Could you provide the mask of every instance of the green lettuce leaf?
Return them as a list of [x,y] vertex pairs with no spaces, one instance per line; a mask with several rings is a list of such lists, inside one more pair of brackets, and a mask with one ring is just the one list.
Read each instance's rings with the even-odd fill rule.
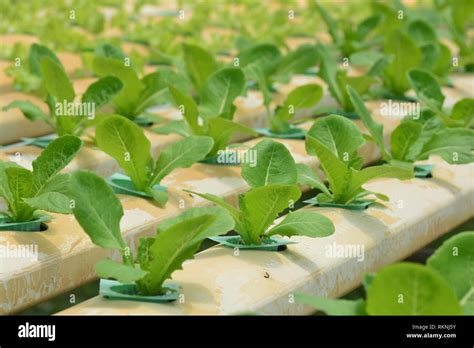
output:
[[291,212],[278,224],[267,232],[267,235],[278,235],[291,237],[292,236],[305,236],[313,238],[320,237],[325,237],[334,233],[335,229],[334,225],[330,219],[316,212],[310,211],[299,211],[295,212]]
[[238,68],[224,68],[210,75],[203,86],[200,95],[200,104],[199,109],[202,116],[207,118],[216,117],[223,117],[231,120],[236,107],[232,105],[235,99],[242,94],[245,88],[245,76],[242,70]]
[[136,189],[140,191],[144,191],[148,188],[153,167],[153,161],[151,155],[151,144],[144,134],[142,129],[133,122],[122,116],[113,115],[107,117],[98,124],[96,128],[96,137],[97,145],[106,153],[114,158],[125,172],[131,179]]
[[461,315],[462,311],[455,294],[446,281],[436,272],[425,266],[411,263],[398,263],[384,268],[378,272],[367,292],[366,310],[369,315]]
[[71,173],[70,184],[70,197],[74,200],[75,206],[73,209],[74,216],[81,226],[91,239],[93,243],[103,248],[124,250],[126,246],[120,231],[120,221],[124,213],[119,200],[105,181],[94,173],[82,170]]
[[427,266],[436,271],[447,281],[454,290],[466,315],[474,315],[474,262],[471,261],[474,259],[474,231],[468,231],[457,234],[446,241],[427,259]]
[[250,187],[258,187],[273,184],[295,184],[297,180],[297,169],[293,157],[287,148],[282,144],[269,139],[265,139],[246,151],[252,151],[256,153],[256,166],[252,167],[250,163],[246,163],[242,164],[241,177],[248,183]]
[[185,60],[186,70],[197,90],[200,91],[208,77],[217,70],[217,63],[212,55],[201,47],[194,45],[185,43],[183,46],[184,62]]
[[177,168],[185,168],[189,167],[196,162],[205,158],[206,156],[212,148],[214,143],[212,138],[204,136],[189,136],[181,140],[168,146],[161,151],[159,158],[155,164],[154,173],[150,185],[152,186],[158,183],[167,175]]
[[240,208],[242,212],[243,220],[243,224],[245,228],[245,233],[249,239],[244,241],[247,243],[259,244],[263,235],[265,234],[267,229],[275,219],[284,209],[288,208],[291,202],[295,202],[300,198],[301,194],[298,188],[294,185],[271,184],[266,186],[258,187],[251,190],[244,194],[240,202]]
[[174,271],[182,268],[183,262],[194,257],[194,254],[197,250],[202,239],[196,239],[203,231],[211,225],[216,218],[215,216],[206,214],[181,221],[162,231],[157,235],[153,243],[149,246],[148,253],[150,254],[149,269],[148,273],[141,279],[137,283],[141,292],[147,295],[157,295],[161,292],[164,281],[169,278]]

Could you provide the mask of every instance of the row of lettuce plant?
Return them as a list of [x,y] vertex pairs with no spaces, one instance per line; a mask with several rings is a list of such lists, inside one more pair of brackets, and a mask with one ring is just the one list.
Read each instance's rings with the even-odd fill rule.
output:
[[[104,23],[104,16],[99,7],[109,7],[110,3],[99,3],[89,4],[82,2],[75,4],[72,9],[69,3],[61,1],[54,4],[45,4],[41,7],[31,1],[21,7],[29,8],[11,14],[11,8],[18,8],[4,4],[5,22],[0,31],[36,34],[51,48],[76,51],[90,48],[90,39],[77,30],[79,26],[99,37],[94,41],[100,41],[100,34],[107,28],[117,28],[124,32],[120,38],[146,44],[159,56],[175,56],[179,54],[181,40],[205,47],[215,53],[264,42],[274,44],[284,49],[288,49],[288,38],[311,37],[312,33],[327,28],[334,50],[339,55],[364,64],[371,62],[381,54],[374,49],[383,46],[385,53],[398,55],[390,43],[404,43],[408,45],[396,46],[411,53],[411,63],[427,58],[427,64],[440,78],[445,79],[451,56],[447,47],[440,39],[448,38],[457,46],[458,66],[467,71],[472,70],[473,52],[472,40],[467,33],[472,24],[472,3],[468,0],[434,1],[434,8],[405,6],[400,1],[386,2],[371,2],[355,5],[349,5],[344,9],[336,9],[337,16],[330,15],[334,8],[333,4],[313,2],[303,5],[293,4],[270,9],[263,4],[259,5],[239,2],[238,6],[247,9],[242,12],[231,10],[235,3],[226,3],[213,7],[207,3],[187,4],[192,12],[185,14],[177,10],[169,16],[158,21],[150,17],[143,17],[139,20],[135,13],[128,13],[122,4],[114,4],[115,15]],[[205,35],[205,30],[210,27],[217,29],[227,29],[228,34]],[[42,21],[30,20],[37,11],[41,12]],[[140,11],[141,3],[132,10]],[[230,11],[234,14],[231,18],[226,14]],[[400,31],[390,38],[392,31]],[[61,21],[65,17],[70,20]]]
[[[121,237],[119,225],[123,212],[119,202],[106,182],[93,173],[81,171],[70,174],[59,174],[83,144],[78,138],[70,136],[61,137],[50,144],[33,164],[33,173],[12,164],[2,164],[1,178],[8,187],[1,192],[8,205],[11,222],[32,219],[42,223],[38,210],[62,213],[74,213],[80,224],[98,246],[119,250],[123,256],[123,263],[106,260],[96,265],[99,277],[115,279],[118,283],[104,280],[100,291],[107,297],[162,302],[176,299],[179,294],[177,285],[163,283],[185,260],[192,257],[203,239],[211,237],[227,246],[266,250],[279,250],[291,241],[275,239],[275,235],[290,237],[296,235],[311,237],[330,236],[334,231],[334,226],[329,219],[313,211],[290,212],[277,226],[271,226],[277,216],[300,198],[301,193],[296,184],[307,184],[323,191],[313,203],[322,206],[326,203],[349,209],[370,193],[386,201],[386,196],[364,190],[361,185],[374,178],[381,177],[412,178],[412,171],[397,166],[385,165],[361,169],[362,159],[357,156],[357,150],[365,141],[351,120],[335,115],[318,120],[308,133],[306,141],[309,154],[317,154],[329,182],[329,190],[306,165],[297,165],[284,145],[267,139],[262,141],[251,149],[259,155],[258,165],[242,164],[242,176],[251,188],[239,197],[237,209],[216,195],[194,193],[217,204],[220,208],[191,209],[177,217],[159,224],[157,237],[142,239],[136,260]],[[131,121],[119,116],[105,118],[96,131],[98,143],[121,164],[134,185],[139,185],[154,198],[163,204],[162,196],[153,192],[154,184],[176,167],[186,167],[205,155],[212,147],[212,138],[189,137],[165,149],[156,163],[151,159],[149,146],[141,128]],[[234,228],[240,237],[218,237]],[[203,151],[193,152],[198,145]],[[122,160],[129,154],[129,161]],[[123,144],[134,145],[125,148]]]
[[[29,60],[29,70],[39,81],[38,89],[42,90],[41,94],[45,97],[45,102],[49,110],[49,114],[44,113],[40,107],[28,100],[16,100],[5,106],[2,110],[7,111],[13,108],[18,108],[26,118],[32,121],[39,120],[48,123],[58,136],[71,135],[81,136],[86,128],[94,123],[95,113],[112,101],[115,96],[121,92],[124,86],[121,80],[113,76],[106,76],[97,80],[88,87],[81,97],[81,105],[90,107],[82,107],[77,110],[74,103],[76,98],[74,87],[61,63],[55,54],[45,46],[32,44]],[[50,139],[42,141],[38,139],[35,144],[43,147],[47,145]]]
[[[330,184],[329,190],[312,175],[309,169],[300,165],[301,178],[306,178],[308,184],[323,191],[313,203],[347,204],[354,202],[365,204],[361,197],[369,193],[360,189],[365,177],[370,178],[375,175],[406,175],[394,174],[398,167],[417,171],[420,167],[412,166],[415,161],[427,159],[432,154],[440,155],[452,165],[472,162],[472,145],[473,131],[468,128],[472,122],[472,99],[466,98],[459,101],[448,116],[442,108],[444,98],[434,77],[428,72],[418,69],[409,70],[408,78],[421,101],[428,106],[417,121],[406,118],[394,131],[391,138],[391,151],[386,150],[383,135],[383,127],[373,121],[356,89],[348,84],[346,92],[369,132],[370,138],[379,146],[384,160],[395,166],[382,168],[379,172],[375,167],[357,174],[352,172],[361,170],[362,160],[354,154],[364,141],[357,128],[349,121],[343,121],[340,116],[331,116],[315,124],[307,135],[307,153],[319,155]],[[175,168],[191,166],[194,162],[203,160],[215,164],[217,152],[227,146],[231,135],[237,131],[255,134],[252,130],[231,120],[235,110],[234,99],[244,91],[245,75],[240,68],[224,68],[210,75],[203,83],[199,107],[192,97],[185,95],[171,85],[167,87],[181,109],[185,120],[161,128],[161,132],[175,131],[187,138],[165,149],[155,165],[151,159],[149,142],[141,130],[122,116],[109,116],[97,126],[96,142],[99,147],[118,161],[129,178],[115,176],[109,179],[117,190],[155,199],[160,204],[167,202],[166,190],[158,183]],[[57,128],[58,135],[80,135],[85,127],[86,115],[78,118],[56,116],[52,106],[55,101],[63,99],[69,101],[73,99],[74,91],[61,65],[55,61],[55,56],[48,50],[38,46],[36,56],[32,61],[44,78],[44,83],[51,112],[55,117],[48,121]],[[100,106],[106,104],[121,90],[123,84],[118,78],[106,75],[90,86],[82,98]],[[278,108],[274,119],[284,120],[288,114],[287,107],[300,104],[306,106],[319,97],[322,91],[315,85],[305,85],[291,92],[283,104],[287,106]],[[353,185],[349,180],[340,186],[325,168],[335,168],[325,163],[326,159],[333,163],[340,162],[341,174],[348,170],[354,179]],[[40,109],[28,102],[14,102],[10,107],[17,105],[32,119],[47,119]],[[321,144],[326,145],[333,150],[331,155]],[[183,151],[191,144],[194,151]],[[429,175],[430,169],[423,168]],[[329,129],[330,135],[323,133]]]
[[[340,68],[334,55],[323,45],[304,45],[282,57],[277,46],[268,44],[255,44],[245,48],[233,59],[238,68],[222,67],[211,54],[198,46],[189,44],[183,44],[183,58],[175,60],[175,69],[164,68],[140,78],[134,65],[123,64],[129,58],[118,48],[108,44],[98,45],[89,61],[89,65],[94,74],[105,79],[92,84],[83,97],[82,103],[91,102],[91,97],[98,101],[98,108],[110,103],[114,113],[122,115],[146,126],[161,120],[156,114],[148,112],[149,108],[172,101],[181,108],[186,121],[175,121],[154,130],[159,133],[199,134],[222,131],[222,123],[234,132],[254,133],[242,126],[222,121],[222,117],[231,120],[234,113],[232,101],[239,95],[245,94],[246,86],[242,86],[254,81],[262,91],[269,129],[255,129],[258,133],[275,137],[304,138],[304,131],[294,127],[291,119],[300,108],[314,107],[321,98],[322,88],[315,84],[304,85],[293,90],[285,101],[271,112],[272,92],[276,81],[288,82],[292,74],[304,72],[319,61],[319,76],[327,83],[331,94],[341,108],[335,112],[357,118],[346,87],[351,86],[361,95],[376,98],[382,82],[392,92],[391,96],[402,97],[410,85],[417,91],[433,83],[433,78],[416,83],[408,74],[416,64],[398,64],[397,57],[389,54],[376,60],[366,74],[357,76],[348,76],[348,69]],[[70,134],[80,135],[87,126],[95,124],[84,117],[57,117],[52,109],[58,99],[70,102],[75,96],[73,88],[66,75],[59,71],[64,69],[55,54],[44,46],[33,44],[30,50],[27,75],[32,77],[32,87],[40,94],[46,95],[46,102],[50,110],[49,117],[29,101],[15,101],[6,106],[4,110],[16,107],[20,108],[25,116],[33,120],[43,120],[56,128],[59,135]],[[472,98],[462,102],[458,109],[463,108],[465,114],[472,113]],[[404,46],[401,37],[408,34],[399,33],[398,41],[386,44],[390,47]],[[434,37],[425,30],[414,28],[414,32],[427,37]],[[40,64],[43,58],[50,58],[56,65],[49,63]],[[442,103],[437,108],[436,114],[442,114]],[[418,99],[425,102],[422,94],[417,93]],[[199,110],[204,117],[196,116],[195,110]],[[419,25],[425,29],[419,21],[409,27]],[[433,103],[427,102],[427,106],[433,109]],[[43,70],[49,71],[46,78]],[[240,67],[244,74],[238,73]],[[218,102],[223,104],[220,110]]]
[[[183,122],[173,122],[155,131],[159,133],[175,132],[186,135],[192,130],[196,135],[209,131],[204,128],[211,128],[210,133],[220,133],[223,128],[229,129],[229,136],[236,131],[256,134],[246,127],[231,122],[235,109],[233,102],[239,95],[245,94],[246,86],[246,78],[251,80],[253,75],[248,71],[260,71],[260,66],[265,66],[264,61],[252,62],[247,63],[243,70],[239,68],[219,68],[214,58],[197,46],[185,45],[182,72],[162,67],[156,72],[139,77],[134,66],[125,64],[127,57],[120,49],[112,45],[104,44],[96,48],[88,64],[95,75],[101,79],[91,85],[82,98],[82,104],[97,102],[95,110],[107,105],[113,113],[127,117],[142,125],[148,125],[161,120],[157,114],[146,112],[149,108],[172,101],[183,108],[182,112],[189,124],[186,128]],[[85,128],[95,124],[87,121],[90,115],[68,115],[66,111],[58,117],[55,107],[58,101],[65,99],[66,103],[73,103],[75,98],[74,88],[57,56],[45,46],[34,44],[31,47],[25,74],[31,82],[25,89],[45,98],[51,115],[46,115],[38,106],[26,100],[15,101],[4,107],[4,112],[13,108],[19,108],[26,117],[33,121],[40,120],[50,124],[58,135],[72,134],[81,135]],[[299,108],[307,108],[317,103],[323,91],[319,86],[312,84],[297,88],[283,104],[275,110],[275,117],[269,118],[271,131],[285,133],[291,126],[288,122]],[[311,56],[304,63],[298,62],[296,54],[281,61],[279,76],[290,76],[293,71],[302,71],[304,67],[310,66],[315,58],[313,49],[310,47],[300,52]],[[191,118],[195,118],[196,102],[199,103],[199,110],[210,125],[204,124],[199,131]],[[262,50],[253,51],[242,56],[244,62],[249,61]],[[268,109],[273,96],[265,94],[265,103]],[[276,47],[268,45],[262,49],[270,48],[270,52],[279,51]],[[300,130],[297,135],[302,136]]]
[[[404,75],[396,73],[413,68],[423,66],[438,77],[443,84],[449,83],[446,75],[455,67],[464,67],[464,71],[470,71],[472,63],[472,45],[466,33],[472,25],[472,20],[468,14],[472,9],[472,4],[468,0],[435,2],[436,10],[432,10],[408,7],[399,2],[371,2],[370,7],[371,14],[355,24],[348,18],[334,18],[326,8],[315,2],[315,7],[326,26],[330,35],[332,49],[341,58],[346,57],[357,65],[365,66],[371,64],[381,57],[381,54],[391,55],[393,59],[384,77],[384,84],[391,93],[402,96],[408,85]],[[457,46],[458,52],[453,56],[443,39],[449,39]],[[452,64],[452,59],[456,57],[456,64]]]

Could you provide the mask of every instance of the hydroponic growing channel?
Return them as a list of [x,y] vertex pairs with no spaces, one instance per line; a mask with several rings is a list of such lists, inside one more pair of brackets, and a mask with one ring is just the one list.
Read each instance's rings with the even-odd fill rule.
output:
[[[0,0],[0,264],[0,314],[21,320],[24,314],[68,316],[91,315],[316,315],[309,318],[322,324],[327,316],[351,316],[354,323],[367,316],[472,316],[474,312],[474,2],[469,0],[320,1],[308,0],[231,1],[73,0]],[[24,326],[15,331],[15,339],[38,337],[34,327]],[[431,327],[433,336],[445,334],[443,325]],[[455,342],[456,336],[444,336],[442,342]]]

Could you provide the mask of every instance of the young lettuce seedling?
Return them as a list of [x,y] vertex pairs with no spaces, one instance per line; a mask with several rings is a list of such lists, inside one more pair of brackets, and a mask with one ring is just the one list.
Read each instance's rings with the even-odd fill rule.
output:
[[440,83],[444,84],[448,84],[448,75],[452,68],[452,59],[451,52],[447,46],[439,41],[436,31],[426,20],[420,19],[416,19],[407,24],[406,30],[410,37],[413,38],[421,53],[421,60],[423,63],[423,68],[428,70],[436,76]]
[[[413,171],[414,167],[413,164],[417,161],[428,159],[430,155],[436,155],[440,156],[447,162],[451,164],[463,164],[473,162],[472,152],[474,148],[474,130],[470,129],[456,128],[444,128],[433,117],[423,122],[418,122],[408,118],[402,121],[396,128],[391,135],[390,150],[386,149],[383,138],[383,125],[376,123],[372,118],[363,101],[356,91],[349,87],[348,90],[355,108],[371,136],[371,140],[375,142],[382,153],[384,161],[399,166],[408,167]],[[429,84],[430,88],[419,90],[431,105],[441,105],[444,98],[440,92],[433,93],[433,85]],[[462,111],[459,111],[459,119],[463,120]],[[422,71],[415,70],[412,75],[417,75],[415,74]],[[429,98],[432,94],[435,97]]]
[[218,65],[212,54],[211,54],[201,47],[196,45],[190,44],[182,44],[184,62],[185,66],[185,70],[190,79],[194,85],[195,89],[198,93],[202,90],[206,81],[212,74],[218,70]]
[[[297,302],[307,304],[329,315],[468,315],[474,315],[474,309],[472,305],[473,296],[472,285],[474,268],[471,261],[474,256],[474,232],[470,231],[457,234],[446,241],[428,258],[426,266],[407,262],[398,263],[384,267],[376,274],[366,274],[363,283],[366,293],[366,300],[362,299],[353,300],[337,299],[301,294],[295,296]],[[399,301],[400,294],[403,294],[404,301]],[[457,249],[459,253],[452,252]]]
[[346,86],[350,86],[356,89],[360,94],[364,95],[368,93],[371,86],[378,81],[376,78],[370,74],[358,76],[348,76],[347,70],[339,69],[336,62],[327,49],[323,45],[318,45],[318,49],[321,59],[320,70],[319,75],[328,85],[329,90],[331,94],[343,110],[338,113],[346,114],[350,116],[354,113],[354,109],[347,93]]
[[[398,29],[391,32],[385,37],[384,48],[384,53],[389,56],[393,57],[392,61],[384,68],[383,77],[384,86],[387,90],[386,96],[395,99],[407,99],[404,96],[405,92],[410,88],[410,85],[406,74],[410,69],[418,67],[421,63],[422,55],[416,44],[410,36],[402,31]],[[356,91],[360,94],[360,91]]]
[[371,47],[375,42],[367,41],[368,36],[371,34],[381,21],[380,15],[375,15],[368,17],[358,24],[356,28],[353,27],[349,21],[342,21],[343,25],[339,28],[336,21],[328,11],[317,2],[314,2],[316,8],[321,16],[327,27],[333,43],[338,49],[343,57],[348,57],[354,53]]
[[81,140],[73,136],[63,136],[50,143],[37,159],[32,162],[33,170],[28,170],[12,162],[6,162],[0,161],[0,196],[7,203],[7,222],[28,222],[45,216],[39,211],[44,211],[65,214],[71,213],[70,202],[67,189],[69,175],[59,173],[74,157],[82,146]]
[[289,82],[293,73],[302,73],[309,68],[314,66],[319,59],[316,47],[311,45],[303,45],[294,51],[291,51],[282,57],[280,50],[275,45],[269,44],[257,44],[243,49],[237,56],[239,66],[243,69],[247,81],[251,81],[257,84],[263,96],[266,112],[268,124],[271,125],[270,106],[272,101],[273,81],[279,81],[285,83]]
[[452,38],[455,44],[458,46],[459,66],[464,68],[464,72],[474,72],[474,41],[470,35],[470,31],[469,29],[472,25],[472,14],[474,11],[474,3],[469,0],[461,0],[457,1],[450,1],[442,5],[448,12],[448,27]]
[[257,165],[253,167],[248,163],[242,165],[242,176],[251,188],[246,193],[239,196],[239,207],[237,208],[227,203],[219,196],[188,191],[214,203],[228,210],[235,222],[235,230],[239,234],[243,244],[248,245],[257,245],[266,244],[270,237],[277,235],[290,237],[295,235],[311,237],[324,237],[330,235],[334,232],[334,226],[328,218],[312,211],[303,211],[291,212],[277,225],[270,227],[278,216],[281,213],[300,198],[301,192],[296,185],[297,177],[297,168],[293,158],[288,150],[283,144],[266,139],[247,151],[254,151],[257,155]]
[[293,74],[309,74],[308,70],[316,66],[319,61],[319,56],[318,51],[315,45],[304,44],[293,50],[287,52],[282,58],[275,73],[270,77],[274,81],[287,84],[291,81]]
[[[297,87],[288,94],[282,105],[277,106],[273,115],[273,116],[266,114],[270,125],[269,129],[276,137],[288,135],[292,132],[297,132],[297,134],[304,138],[304,132],[301,130],[293,126],[290,122],[295,115],[297,111],[312,107],[317,104],[323,95],[323,91],[322,87],[316,84],[308,84]],[[261,134],[268,135],[265,131]]]
[[258,135],[252,129],[232,121],[236,108],[233,103],[235,99],[244,92],[245,84],[245,77],[241,69],[237,68],[225,68],[216,72],[209,76],[204,85],[199,96],[199,105],[190,97],[171,85],[170,84],[169,89],[174,99],[176,105],[179,109],[184,119],[179,121],[172,121],[163,127],[155,128],[154,131],[161,134],[177,133],[183,136],[195,135],[211,137],[214,141],[214,146],[207,156],[210,157],[216,156],[217,152],[225,147],[234,133],[245,133],[253,135]]
[[[163,178],[177,168],[184,168],[189,167],[197,161],[204,159],[213,146],[212,138],[204,136],[189,136],[163,149],[158,160],[154,163],[151,153],[151,144],[144,134],[143,129],[133,122],[123,117],[116,115],[112,115],[101,121],[96,128],[96,142],[100,149],[114,158],[126,173],[131,184],[125,184],[125,189],[132,192],[139,191],[143,196],[153,198],[157,203],[164,205],[168,198],[166,190],[158,186]],[[115,183],[120,186],[124,184],[119,180]]]
[[123,240],[120,229],[120,222],[124,214],[122,207],[118,199],[104,180],[91,172],[85,171],[78,171],[71,174],[70,187],[71,196],[75,202],[73,212],[77,220],[94,244],[102,248],[117,250],[122,254],[122,264],[107,258],[96,265],[96,274],[103,279],[114,279],[123,284],[134,283],[133,294],[147,296],[164,295],[168,290],[165,281],[170,278],[173,272],[182,268],[183,262],[193,258],[201,243],[205,239],[231,230],[234,224],[232,219],[223,208],[191,208],[177,217],[166,219],[158,225],[156,237],[141,238],[139,243],[137,257],[135,258],[132,251]]
[[81,54],[81,58],[84,68],[75,70],[75,76],[77,77],[90,75],[94,75],[94,58],[97,57],[110,58],[125,62],[135,71],[139,73],[143,72],[146,61],[145,57],[133,50],[129,54],[125,54],[120,47],[107,43],[98,44],[94,49],[85,49]]
[[315,122],[306,137],[306,149],[309,155],[315,155],[319,158],[321,168],[324,172],[329,184],[328,188],[309,167],[303,164],[298,164],[298,182],[322,191],[313,202],[322,205],[334,205],[344,207],[358,206],[365,207],[375,201],[363,198],[369,195],[374,195],[381,200],[388,201],[388,197],[382,194],[369,191],[361,187],[366,183],[374,178],[386,177],[406,179],[413,177],[412,171],[399,167],[387,165],[374,166],[362,169],[363,159],[357,155],[357,151],[365,142],[361,132],[353,122],[339,115],[331,115]]
[[464,98],[459,100],[454,106],[449,116],[443,109],[444,97],[436,78],[430,73],[421,69],[413,69],[408,72],[408,79],[418,98],[429,110],[435,114],[446,127],[461,127],[470,128],[473,123],[474,117],[474,98]]
[[34,93],[41,96],[47,95],[43,85],[43,79],[40,67],[40,62],[42,57],[46,56],[50,58],[64,69],[60,61],[54,53],[54,52],[45,46],[35,43],[30,46],[30,48],[27,61],[20,66],[15,65],[7,68],[5,72],[14,79],[14,83],[16,88],[24,92]]
[[173,84],[182,89],[182,85],[179,81],[182,77],[169,69],[164,69],[159,72],[150,73],[140,79],[130,62],[128,57],[122,57],[118,55],[107,56],[99,55],[95,55],[93,62],[93,72],[99,76],[113,76],[121,80],[123,84],[123,89],[117,94],[113,100],[113,105],[115,113],[126,117],[139,123],[144,125],[160,119],[146,111],[151,107],[162,104],[167,100],[167,88],[168,84]]
[[73,135],[77,136],[81,135],[90,122],[96,117],[95,112],[110,102],[115,95],[122,89],[122,84],[120,80],[111,76],[107,76],[100,79],[90,85],[82,96],[81,103],[74,103],[76,96],[73,86],[62,65],[58,64],[55,59],[50,57],[46,52],[41,58],[38,66],[34,62],[35,69],[41,72],[44,86],[47,92],[46,103],[49,109],[49,115],[45,114],[38,106],[28,101],[14,101],[3,108],[3,112],[13,108],[19,108],[25,117],[32,121],[40,120],[45,122],[51,126],[59,136],[69,135]]

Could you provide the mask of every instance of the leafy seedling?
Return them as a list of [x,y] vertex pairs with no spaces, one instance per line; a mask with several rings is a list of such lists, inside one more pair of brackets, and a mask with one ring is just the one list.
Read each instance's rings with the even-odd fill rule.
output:
[[[348,90],[355,108],[360,116],[370,135],[369,139],[375,142],[379,148],[385,162],[398,166],[409,168],[413,171],[415,162],[428,159],[430,155],[437,155],[443,158],[447,162],[451,164],[463,164],[473,162],[472,152],[474,147],[474,131],[470,129],[456,128],[444,128],[432,117],[427,117],[427,121],[420,117],[421,123],[409,118],[402,121],[391,134],[390,145],[390,149],[386,149],[383,136],[383,125],[376,123],[365,106],[362,99],[355,90],[349,87]],[[432,95],[427,88],[423,93],[426,95]],[[445,97],[441,99],[432,99],[433,104]]]
[[438,273],[425,266],[413,263],[403,262],[384,267],[377,274],[366,287],[367,299],[348,300],[340,299],[331,299],[320,296],[315,296],[303,294],[295,294],[295,300],[299,303],[306,304],[329,315],[350,315],[355,316],[370,315],[462,315],[461,307],[452,288]]
[[363,199],[370,194],[384,201],[389,201],[388,197],[382,194],[369,191],[361,187],[370,180],[382,177],[404,179],[410,179],[413,175],[410,170],[396,166],[386,165],[374,166],[362,169],[363,159],[357,155],[358,149],[366,142],[357,126],[351,121],[338,115],[330,115],[315,122],[306,135],[306,149],[308,154],[315,155],[319,158],[321,167],[329,183],[328,188],[313,170],[306,165],[298,164],[298,183],[305,184],[321,191],[312,202],[321,205],[334,205],[349,208],[358,209],[358,206],[363,208],[374,200]]
[[375,44],[375,40],[368,40],[381,21],[381,15],[373,15],[366,18],[354,27],[350,21],[340,21],[341,25],[339,27],[336,20],[332,17],[328,11],[317,2],[314,2],[316,8],[327,27],[332,40],[332,44],[337,48],[343,57],[348,57],[354,53],[369,48]]
[[151,198],[161,205],[166,204],[168,197],[165,188],[159,185],[163,178],[177,168],[187,168],[197,161],[204,159],[213,146],[212,138],[204,136],[189,136],[164,148],[156,162],[154,162],[151,153],[151,144],[144,134],[143,129],[132,121],[117,115],[112,115],[101,121],[96,128],[96,142],[100,149],[111,156],[117,161],[128,177],[124,181],[111,179],[111,184],[123,193],[133,194]]
[[[422,57],[420,50],[412,38],[406,33],[400,30],[394,30],[385,37],[384,46],[384,53],[388,56],[394,57],[385,68],[383,72],[383,80],[384,86],[387,90],[385,96],[394,99],[406,99],[404,96],[405,92],[410,88],[410,86],[407,76],[407,72],[411,69],[416,68],[420,65]],[[360,91],[356,91],[360,94]]]
[[458,234],[445,241],[427,260],[427,266],[439,273],[454,290],[461,306],[464,310],[464,314],[469,315],[474,315],[474,231],[466,231]]
[[41,154],[32,163],[33,171],[28,170],[12,162],[0,161],[0,197],[5,200],[8,210],[2,214],[7,215],[7,222],[13,223],[28,222],[39,219],[45,216],[41,211],[65,214],[71,213],[70,201],[67,188],[69,175],[60,173],[79,151],[82,145],[81,139],[73,136],[62,136],[51,142]]
[[133,285],[126,288],[130,299],[137,299],[141,296],[148,297],[158,296],[158,301],[165,299],[170,300],[169,293],[174,292],[165,282],[177,270],[181,269],[184,261],[193,258],[201,243],[205,239],[231,230],[234,224],[232,219],[224,209],[216,207],[212,208],[192,208],[178,216],[164,220],[158,225],[156,236],[152,237],[141,238],[139,244],[136,258],[133,252],[123,239],[120,230],[120,222],[124,214],[122,207],[119,200],[104,180],[91,172],[85,171],[78,171],[71,174],[70,185],[71,196],[75,202],[73,212],[77,220],[94,244],[105,249],[118,250],[122,257],[122,262],[116,262],[110,259],[101,260],[96,266],[96,272],[99,277],[105,279],[113,279],[123,284]]
[[325,297],[302,294],[295,294],[296,302],[311,306],[329,315],[470,315],[474,313],[473,279],[474,232],[469,231],[457,234],[446,241],[428,258],[426,266],[407,262],[398,263],[384,267],[376,275],[366,274],[363,283],[366,293],[366,299],[347,300],[343,299],[330,299]]
[[323,45],[318,45],[318,48],[321,60],[319,76],[327,83],[330,93],[342,109],[343,110],[337,112],[355,119],[359,116],[354,114],[354,109],[347,93],[346,86],[350,86],[357,90],[360,94],[364,95],[368,93],[371,86],[377,82],[376,78],[368,74],[359,76],[348,76],[347,70],[339,69],[336,62],[327,49]]
[[474,98],[464,98],[459,100],[452,109],[450,115],[443,110],[443,105],[445,98],[437,80],[430,72],[420,69],[413,69],[408,72],[408,79],[417,96],[421,103],[434,113],[446,127],[461,127],[470,128],[474,120]]
[[297,112],[312,107],[317,104],[323,95],[323,91],[322,87],[316,84],[308,84],[297,87],[288,94],[282,105],[277,106],[272,116],[267,114],[267,118],[270,126],[269,129],[256,129],[260,134],[278,137],[290,137],[294,135],[299,138],[304,138],[304,131],[293,126],[290,122]]
[[42,96],[46,96],[46,91],[43,84],[43,78],[40,66],[41,59],[46,56],[50,58],[65,70],[58,58],[48,47],[35,43],[30,46],[30,48],[27,60],[19,65],[10,66],[5,71],[8,75],[12,77],[14,81],[15,88],[21,91],[36,94]]
[[452,61],[451,52],[447,46],[439,41],[439,39],[435,30],[427,20],[419,19],[408,22],[406,29],[408,34],[415,42],[421,53],[421,60],[423,63],[423,68],[426,69],[435,75],[440,83],[444,84],[448,84],[448,75],[452,69]]
[[75,70],[75,76],[85,76],[94,74],[94,61],[95,57],[99,57],[115,59],[119,61],[126,62],[132,69],[138,73],[142,73],[144,69],[146,61],[145,57],[133,50],[129,54],[125,54],[120,47],[107,43],[102,43],[93,48],[84,49],[81,54],[81,58],[84,68]]
[[73,86],[63,67],[47,54],[45,54],[41,57],[39,65],[35,65],[35,71],[41,72],[44,86],[47,92],[47,96],[45,101],[49,110],[49,115],[45,114],[38,106],[29,101],[16,100],[4,107],[3,112],[17,107],[29,121],[43,121],[50,125],[59,136],[70,135],[78,136],[82,134],[86,128],[96,116],[95,112],[110,102],[114,97],[118,93],[122,90],[122,82],[118,79],[112,76],[106,76],[98,80],[90,85],[82,96],[81,103],[74,103],[76,97]]
[[236,108],[233,103],[235,99],[244,92],[245,84],[245,77],[241,69],[237,68],[224,68],[210,75],[204,84],[199,97],[199,106],[193,98],[183,93],[172,85],[168,86],[175,103],[184,119],[177,121],[172,121],[166,125],[152,130],[158,133],[163,134],[176,133],[183,136],[187,136],[191,135],[211,137],[214,141],[214,145],[211,151],[209,152],[208,157],[216,156],[217,152],[226,147],[233,134],[238,133],[246,133],[254,136],[258,134],[250,128],[232,121]]
[[168,84],[173,84],[178,88],[182,88],[184,93],[187,88],[180,83],[181,76],[169,69],[163,69],[159,71],[145,75],[141,80],[132,65],[129,57],[117,55],[107,56],[96,55],[93,60],[93,70],[96,75],[101,76],[113,76],[119,79],[123,84],[123,89],[115,97],[112,102],[115,113],[126,117],[140,124],[145,125],[161,120],[157,116],[148,112],[151,107],[165,103],[169,97],[167,88]]
[[271,125],[270,109],[270,105],[272,101],[273,82],[277,81],[287,83],[291,80],[292,73],[302,73],[317,63],[319,59],[318,52],[315,46],[309,45],[303,45],[283,56],[277,46],[270,44],[255,44],[245,48],[237,54],[238,64],[243,70],[247,81],[257,85],[263,96],[263,100],[269,125]]
[[469,29],[472,25],[472,14],[474,11],[474,3],[469,0],[460,0],[456,1],[449,1],[444,4],[448,12],[448,27],[453,41],[458,47],[458,51],[457,53],[459,57],[458,65],[463,68],[464,71],[469,73],[474,71],[474,42],[473,38],[469,36]]
[[246,193],[239,196],[239,208],[234,207],[218,196],[207,193],[199,193],[188,191],[214,203],[228,210],[235,222],[235,229],[241,239],[242,244],[257,246],[267,243],[272,236],[277,235],[290,237],[295,235],[311,237],[324,237],[330,235],[334,232],[334,226],[328,218],[312,211],[303,211],[291,212],[278,224],[271,226],[280,213],[287,209],[300,198],[301,193],[296,185],[297,177],[297,167],[290,153],[283,144],[265,139],[247,151],[252,151],[257,154],[257,163],[254,167],[248,163],[242,164],[242,176],[251,188]]
[[294,50],[289,50],[282,58],[275,73],[271,77],[272,81],[288,84],[291,80],[293,74],[310,74],[309,68],[311,69],[317,65],[319,61],[319,54],[316,45],[304,44],[299,46]]
[[205,82],[212,74],[218,70],[218,65],[212,54],[211,54],[200,46],[185,43],[182,47],[183,47],[183,54],[185,69],[186,72],[193,84],[196,91],[200,92],[204,86]]

